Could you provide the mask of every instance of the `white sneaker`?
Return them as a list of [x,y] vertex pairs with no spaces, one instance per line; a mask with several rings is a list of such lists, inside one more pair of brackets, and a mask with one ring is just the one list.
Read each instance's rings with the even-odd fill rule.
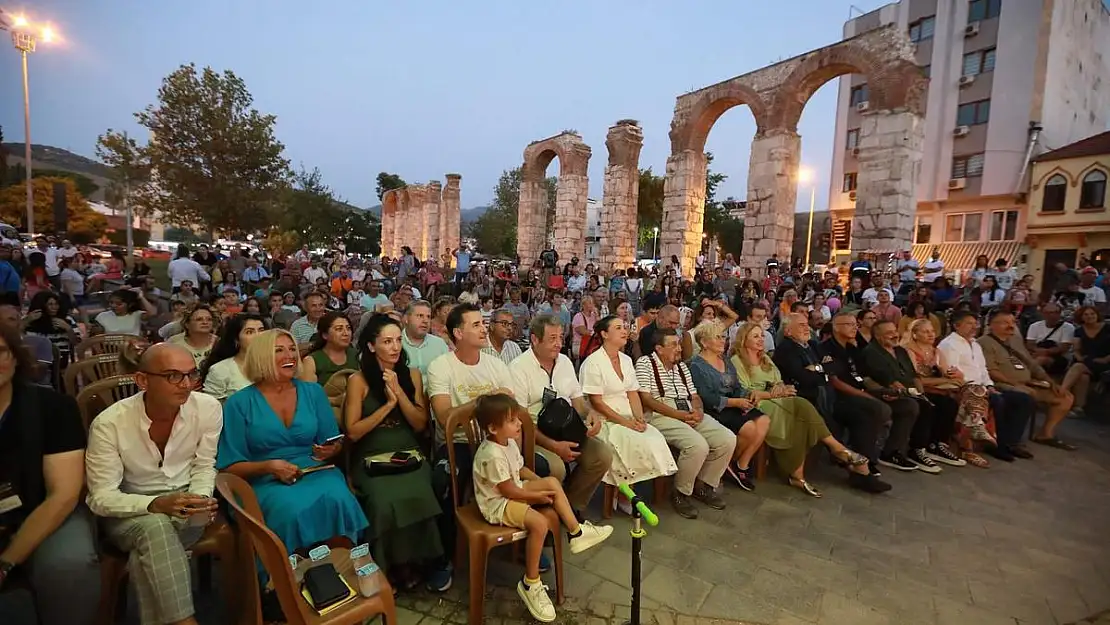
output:
[[547,593],[548,587],[541,582],[526,588],[522,579],[517,586],[517,593],[524,602],[533,618],[538,621],[546,623],[553,622],[556,618],[555,609]]
[[610,525],[595,526],[590,521],[585,521],[580,524],[580,535],[569,540],[570,550],[572,554],[577,554],[597,545],[606,540],[613,533],[613,529]]

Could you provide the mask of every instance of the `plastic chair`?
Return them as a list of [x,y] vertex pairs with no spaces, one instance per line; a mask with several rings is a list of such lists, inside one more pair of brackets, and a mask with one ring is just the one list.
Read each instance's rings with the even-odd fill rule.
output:
[[74,351],[74,360],[81,360],[91,356],[103,354],[111,354],[118,355],[125,345],[132,344],[144,344],[148,342],[142,337],[134,335],[118,333],[105,333],[88,338],[78,344]]
[[86,431],[90,426],[92,420],[102,411],[116,402],[136,394],[140,391],[132,374],[111,376],[88,385],[81,390],[76,399]]
[[[219,473],[216,478],[216,488],[232,508],[238,527],[250,539],[242,541],[252,546],[249,562],[253,563],[255,554],[270,577],[288,625],[343,625],[361,623],[382,613],[385,623],[392,625],[397,623],[393,592],[384,574],[380,574],[381,590],[375,597],[367,599],[360,596],[325,616],[320,616],[302,597],[289,560],[289,554],[281,541],[266,525],[256,497],[250,485],[239,477],[229,473]],[[242,625],[262,625],[261,605],[257,599],[257,582],[246,583],[244,601],[253,598],[252,604],[244,603]],[[349,559],[337,558],[336,567],[348,582],[357,589],[357,585]],[[251,615],[246,608],[253,604]]]
[[[483,621],[486,575],[489,553],[496,547],[512,544],[527,538],[527,531],[515,528],[489,524],[484,518],[474,501],[462,504],[464,494],[460,493],[457,478],[455,447],[450,442],[447,446],[455,518],[458,531],[456,543],[455,568],[460,571],[465,550],[469,552],[469,625],[480,625]],[[561,521],[553,508],[536,509],[547,518],[551,532],[545,541],[552,542],[556,583],[556,604],[562,604],[564,600],[564,572],[562,551],[563,547]],[[472,453],[476,449],[482,438],[473,417],[461,422],[457,416],[452,416],[445,429],[445,440],[454,442],[456,430],[464,427]],[[522,452],[527,468],[535,470],[535,426],[530,417],[524,415],[521,419],[522,431]]]
[[82,387],[106,378],[120,374],[119,354],[101,354],[96,356],[92,356],[72,363],[66,368],[64,379],[65,386],[64,391],[68,395],[76,397],[80,391]]

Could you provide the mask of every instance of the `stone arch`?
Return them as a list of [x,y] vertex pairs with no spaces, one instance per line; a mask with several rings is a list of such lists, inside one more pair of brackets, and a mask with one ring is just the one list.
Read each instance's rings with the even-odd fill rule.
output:
[[588,194],[588,162],[592,151],[577,132],[565,131],[557,135],[531,143],[524,150],[518,211],[517,253],[523,265],[530,265],[546,246],[547,201],[544,182],[546,171],[552,160],[559,158],[559,171],[555,207],[555,249],[562,260],[583,256],[585,251],[586,205]]
[[680,118],[676,105],[676,115],[672,123],[669,135],[671,140],[672,155],[687,150],[703,152],[708,135],[716,121],[727,111],[737,106],[746,105],[755,119],[758,134],[767,127],[768,107],[763,98],[753,87],[745,83],[743,76],[697,91],[692,101],[683,105],[687,109]]

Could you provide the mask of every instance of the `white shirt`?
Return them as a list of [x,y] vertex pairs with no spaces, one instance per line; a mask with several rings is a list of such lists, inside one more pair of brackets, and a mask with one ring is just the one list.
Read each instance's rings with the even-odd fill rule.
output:
[[600,395],[607,406],[621,417],[629,418],[633,416],[627,392],[641,390],[631,358],[622,352],[618,352],[622,376],[618,376],[611,363],[608,355],[604,349],[600,348],[585,359],[581,367],[580,376],[583,393],[589,395]]
[[878,305],[878,294],[880,290],[885,291],[890,295],[893,301],[893,293],[889,288],[885,287],[878,289],[871,287],[864,291],[861,297],[872,306]]
[[1053,341],[1058,345],[1070,347],[1074,341],[1075,333],[1075,326],[1069,322],[1063,321],[1055,329],[1048,327],[1044,319],[1031,324],[1027,332],[1026,339],[1031,342],[1036,343],[1046,339]]
[[223,423],[221,406],[217,400],[202,393],[191,393],[174,423],[163,456],[148,434],[152,422],[146,415],[143,399],[146,392],[141,392],[109,407],[92,421],[90,428],[86,459],[88,493],[86,502],[95,515],[109,517],[130,517],[145,514],[151,502],[159,495],[172,491],[186,489],[193,494],[211,496],[214,488],[216,451]]
[[253,384],[244,374],[242,370],[234,358],[227,358],[213,365],[209,370],[203,385],[203,392],[221,401],[238,391]]
[[993,386],[994,384],[989,375],[981,346],[975,341],[970,341],[953,332],[940,342],[938,349],[949,366],[955,367],[962,372],[966,381],[986,386]]
[[515,440],[509,439],[505,447],[486,438],[479,446],[473,458],[473,478],[476,502],[485,519],[492,524],[503,524],[503,516],[509,500],[498,491],[497,485],[511,479],[518,488],[524,486],[519,474],[524,465],[523,457]]
[[917,273],[920,268],[918,261],[914,258],[906,259],[902,258],[897,261],[897,270],[901,278],[905,282],[911,282],[916,281]]
[[556,397],[562,398],[570,402],[577,398],[582,397],[583,393],[571,361],[565,354],[558,354],[550,377],[537,359],[533,350],[529,349],[514,360],[509,368],[511,379],[511,387],[518,403],[525,407],[535,419],[543,407],[543,394],[545,389],[549,388],[553,390]]
[[60,279],[63,291],[72,296],[84,295],[85,285],[83,276],[78,272],[71,268],[66,268],[60,272]]
[[489,345],[482,350],[483,352],[496,357],[500,359],[504,364],[508,365],[521,355],[522,352],[520,346],[514,341],[506,339],[503,344],[500,353],[494,348],[491,341]]
[[304,270],[303,276],[308,283],[312,285],[315,285],[317,279],[320,278],[327,280],[328,276],[324,269],[317,267],[310,267]]
[[992,274],[995,278],[997,285],[1002,289],[1008,291],[1012,288],[1016,280],[1016,272],[1011,268],[1009,268],[1004,271],[1000,272],[996,270]]
[[944,264],[942,260],[938,259],[935,260],[931,259],[924,264],[924,273],[923,278],[924,282],[931,284],[938,278],[944,276]]
[[72,245],[68,247],[63,247],[58,249],[58,254],[59,258],[68,259],[73,258],[78,253],[78,249]]
[[36,248],[32,253],[36,251],[44,254],[46,272],[49,277],[59,276],[60,270],[58,263],[59,259],[58,249],[51,245],[44,250],[40,248]]
[[171,281],[172,287],[179,287],[182,281],[191,281],[194,286],[199,286],[200,283],[210,281],[211,277],[208,273],[200,264],[188,257],[181,257],[173,260],[168,264],[167,273]]
[[1002,303],[1006,296],[1006,291],[1002,289],[998,289],[991,291],[983,291],[981,294],[981,305],[984,307],[997,307]]
[[115,333],[128,334],[136,336],[141,336],[142,318],[142,311],[135,311],[121,317],[116,314],[112,311],[104,311],[95,316],[95,321],[99,325],[108,333]]
[[[455,352],[448,352],[438,357],[428,366],[426,388],[429,399],[433,399],[437,396],[446,395],[450,397],[452,407],[458,407],[474,400],[483,395],[491,393],[498,388],[511,388],[512,383],[508,368],[498,357],[479,352],[479,362],[471,367],[459,360]],[[437,417],[436,426],[436,441],[444,441],[444,435]],[[461,429],[456,432],[456,442],[466,442],[465,433]]]
[[571,292],[575,292],[584,290],[587,283],[586,275],[580,274],[576,276],[570,276],[567,280],[567,290]]
[[[693,409],[692,397],[697,394],[690,370],[684,362],[679,361],[668,371],[657,354],[653,353],[649,356],[643,356],[636,361],[635,370],[641,393],[646,392],[650,394],[652,398],[665,404],[671,408],[677,408],[676,399],[683,399],[689,401],[689,410]],[[651,411],[644,408],[645,415],[650,415]]]
[[1084,294],[1084,305],[1090,305],[1105,304],[1107,301],[1106,292],[1100,287],[1092,285],[1090,288],[1084,288],[1080,287],[1079,292]]

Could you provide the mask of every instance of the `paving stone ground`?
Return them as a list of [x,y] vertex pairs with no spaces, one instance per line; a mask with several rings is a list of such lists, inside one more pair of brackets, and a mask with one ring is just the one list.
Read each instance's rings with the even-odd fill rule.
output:
[[[728,486],[724,495],[729,509],[719,512],[702,508],[700,520],[684,520],[664,505],[658,507],[662,523],[645,538],[643,571],[644,623],[663,625],[708,625],[712,623],[748,623],[770,625],[1062,625],[1079,622],[1110,625],[1110,424],[1068,421],[1059,434],[1083,446],[1073,453],[1032,445],[1036,460],[1007,464],[996,462],[990,469],[946,468],[941,475],[885,473],[895,490],[877,498],[846,489],[840,474],[830,467],[813,467],[809,473],[826,495],[818,501],[786,486],[771,472],[752,494]],[[566,554],[566,603],[560,607],[560,622],[587,625],[617,625],[629,617],[630,520],[617,517],[612,522],[618,529],[606,544],[577,556]],[[465,571],[446,595],[403,594],[398,598],[400,625],[466,623]],[[490,567],[485,620],[495,625],[512,625],[529,621],[513,588],[523,569],[508,561],[509,549],[499,549]]]

